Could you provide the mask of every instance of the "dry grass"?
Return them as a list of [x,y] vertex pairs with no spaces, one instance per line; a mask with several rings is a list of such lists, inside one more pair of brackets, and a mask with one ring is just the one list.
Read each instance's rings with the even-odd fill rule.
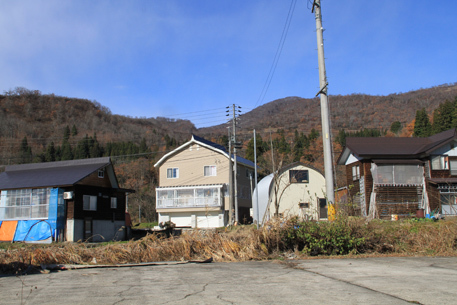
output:
[[80,243],[59,243],[48,245],[23,245],[11,244],[0,251],[0,272],[7,273],[22,271],[31,266],[39,266],[43,264],[94,264],[117,264],[168,261],[204,260],[212,257],[215,261],[224,262],[271,259],[280,257],[285,253],[291,253],[300,258],[326,253],[325,251],[311,251],[313,246],[303,236],[310,238],[309,231],[319,232],[317,244],[331,244],[337,240],[341,241],[338,234],[345,234],[347,241],[357,240],[353,247],[339,252],[334,249],[326,254],[334,253],[365,256],[402,255],[428,255],[451,256],[457,255],[457,219],[444,220],[435,222],[429,221],[413,221],[409,220],[396,222],[374,221],[367,223],[361,218],[343,218],[333,223],[321,223],[301,224],[293,220],[274,222],[258,230],[251,226],[243,227],[232,230],[209,231],[203,230],[189,231],[178,237],[160,238],[154,235],[150,235],[137,241],[120,242],[96,245]]

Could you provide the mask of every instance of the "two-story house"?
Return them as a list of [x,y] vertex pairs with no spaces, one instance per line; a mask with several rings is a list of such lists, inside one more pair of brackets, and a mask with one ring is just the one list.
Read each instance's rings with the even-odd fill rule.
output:
[[400,137],[362,138],[350,137],[346,139],[346,144],[338,160],[338,164],[346,166],[347,185],[349,190],[351,204],[358,206],[360,215],[372,217],[389,218],[394,214],[400,217],[425,213],[437,212],[446,215],[457,215],[456,205],[457,195],[457,134],[454,128],[426,138],[404,138]]
[[[159,169],[159,185],[156,189],[156,209],[159,215],[159,222],[171,221],[178,227],[201,228],[212,228],[225,226],[229,223],[230,201],[229,191],[230,181],[230,162],[234,168],[235,160],[222,146],[194,135],[191,140],[165,155],[154,166]],[[237,184],[238,221],[242,222],[250,218],[251,198],[251,189],[250,178],[254,171],[254,163],[238,156],[236,160],[237,166],[236,172]]]
[[27,242],[60,241],[98,241],[121,240],[125,238],[125,215],[127,195],[134,190],[120,189],[110,157],[99,158],[6,166],[4,173],[0,173],[0,241],[23,241]]

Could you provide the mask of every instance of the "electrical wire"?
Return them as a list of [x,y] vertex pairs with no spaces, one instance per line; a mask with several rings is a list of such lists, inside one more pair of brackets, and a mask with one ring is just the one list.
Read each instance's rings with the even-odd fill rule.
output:
[[262,104],[271,83],[273,77],[282,52],[283,48],[288,32],[295,8],[296,2],[298,0],[292,0],[290,4],[288,13],[277,49],[271,66],[265,82],[259,97],[254,107],[254,109],[257,105]]

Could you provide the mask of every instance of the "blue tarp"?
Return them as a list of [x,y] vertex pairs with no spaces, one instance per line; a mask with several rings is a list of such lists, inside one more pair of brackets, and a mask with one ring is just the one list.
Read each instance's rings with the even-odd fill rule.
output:
[[18,222],[13,242],[14,241],[27,241],[29,242],[45,240],[51,238],[51,226],[48,221],[44,220],[22,220]]
[[63,189],[55,188],[51,190],[50,197],[49,211],[48,215],[48,219],[53,231],[54,238],[57,238],[56,234],[56,230],[60,230],[64,229],[65,225],[65,206],[63,198]]

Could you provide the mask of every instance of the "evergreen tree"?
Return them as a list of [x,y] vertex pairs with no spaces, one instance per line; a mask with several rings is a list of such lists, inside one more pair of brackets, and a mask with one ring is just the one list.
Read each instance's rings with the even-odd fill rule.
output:
[[60,146],[56,146],[55,153],[55,161],[60,161],[61,159],[61,148]]
[[144,138],[142,138],[142,140],[140,144],[139,151],[139,153],[145,153],[149,152],[149,149],[146,143],[146,139]]
[[62,144],[61,151],[61,156],[60,160],[64,161],[67,160],[73,160],[73,153],[70,145],[67,140]]
[[70,137],[70,129],[68,125],[64,128],[63,137],[63,141],[68,141]]
[[28,144],[27,137],[24,137],[21,143],[20,150],[20,163],[31,163],[32,161],[32,151]]
[[316,140],[319,136],[319,132],[313,128],[310,133],[308,137],[309,140],[311,141]]
[[391,124],[390,131],[395,134],[397,134],[402,128],[402,124],[400,123],[402,122],[396,121]]
[[77,129],[75,125],[73,125],[71,132],[71,136],[76,136],[78,133]]
[[415,122],[414,131],[413,135],[416,137],[427,137],[431,135],[432,131],[432,127],[427,113],[424,107],[420,110],[416,111],[416,115]]
[[290,144],[286,141],[283,129],[280,134],[281,136],[278,142],[277,141],[278,152],[281,153],[286,153],[284,154],[290,153]]
[[47,147],[45,157],[45,161],[48,162],[52,162],[56,161],[56,150],[54,144],[54,142],[51,142]]
[[293,161],[296,162],[300,161],[301,157],[304,155],[304,151],[305,147],[309,149],[309,142],[307,137],[303,133],[299,134],[297,130],[295,130],[294,140],[293,157]]
[[336,138],[335,141],[340,144],[340,145],[344,147],[346,144],[346,133],[344,129],[340,129]]
[[219,144],[223,145],[228,151],[228,144],[229,138],[228,140],[228,135],[223,135],[219,140]]
[[91,158],[97,158],[103,156],[103,148],[99,143],[96,136],[96,133],[94,133],[94,136],[89,139],[89,154]]
[[[257,161],[261,155],[266,151],[265,148],[265,144],[262,139],[261,135],[256,133],[256,147]],[[253,162],[254,162],[254,138],[252,138],[248,143],[247,148],[245,154],[245,158]]]
[[77,159],[83,159],[88,158],[90,157],[89,148],[89,138],[87,134],[86,135],[86,136],[78,142],[77,146],[74,152],[74,158]]
[[453,128],[453,121],[455,109],[455,104],[449,101],[445,101],[445,102],[440,104],[437,109],[434,110],[433,115],[432,134],[435,134]]

